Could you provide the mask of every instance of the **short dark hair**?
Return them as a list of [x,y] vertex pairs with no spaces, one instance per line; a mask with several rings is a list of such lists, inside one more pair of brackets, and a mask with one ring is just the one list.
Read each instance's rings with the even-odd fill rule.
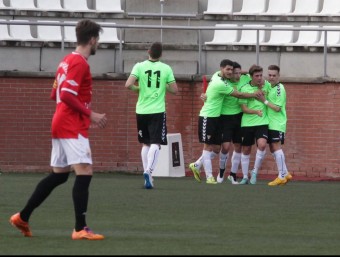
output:
[[235,62],[234,61],[233,67],[234,69],[238,68],[241,69],[241,65],[239,63]]
[[274,70],[278,71],[279,74],[280,72],[280,67],[276,65],[269,65],[268,68],[268,70]]
[[151,46],[149,50],[149,54],[152,59],[159,59],[162,55],[162,43],[158,42],[154,42]]
[[227,66],[228,64],[228,66],[232,66],[233,68],[234,62],[228,59],[223,59],[220,63],[220,67],[223,68]]
[[99,37],[99,33],[103,31],[102,30],[101,26],[97,23],[93,21],[88,19],[84,19],[79,21],[76,26],[76,30],[77,44],[80,45],[84,45],[88,44],[92,37],[96,37],[95,38]]
[[255,65],[252,65],[249,69],[249,73],[251,76],[256,72],[262,72],[263,70],[264,69],[260,66],[253,64]]

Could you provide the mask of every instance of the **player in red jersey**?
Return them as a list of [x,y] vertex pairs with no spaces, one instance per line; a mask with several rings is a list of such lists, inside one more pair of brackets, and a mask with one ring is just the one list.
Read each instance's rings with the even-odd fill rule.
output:
[[52,122],[52,140],[51,165],[54,171],[39,182],[24,208],[19,212],[11,216],[10,223],[21,231],[25,236],[30,237],[32,236],[28,222],[31,215],[36,208],[49,196],[53,189],[67,181],[72,168],[76,175],[72,193],[75,215],[75,227],[71,237],[75,240],[79,239],[100,240],[104,238],[102,235],[93,233],[87,226],[86,221],[86,216],[89,193],[88,189],[93,175],[91,151],[88,136],[88,132],[91,122],[94,127],[105,128],[107,121],[106,115],[91,110],[92,87],[92,78],[88,61],[89,56],[95,54],[98,46],[99,34],[102,30],[100,25],[90,20],[80,20],[76,26],[77,46],[74,52],[65,56],[57,68],[56,75],[51,95],[51,98],[56,101],[56,110]]

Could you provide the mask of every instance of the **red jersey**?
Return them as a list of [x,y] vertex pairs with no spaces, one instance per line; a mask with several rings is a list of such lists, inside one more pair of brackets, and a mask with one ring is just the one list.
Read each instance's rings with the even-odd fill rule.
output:
[[87,109],[90,109],[92,94],[92,78],[89,65],[85,57],[76,52],[72,52],[63,59],[59,65],[56,72],[55,80],[52,91],[51,96],[56,102],[56,110],[53,117],[52,124],[52,138],[78,138],[78,134],[80,134],[86,138],[88,138],[88,130],[91,122],[90,117],[71,108],[66,104],[60,100],[60,95],[62,91],[66,91],[76,96]]

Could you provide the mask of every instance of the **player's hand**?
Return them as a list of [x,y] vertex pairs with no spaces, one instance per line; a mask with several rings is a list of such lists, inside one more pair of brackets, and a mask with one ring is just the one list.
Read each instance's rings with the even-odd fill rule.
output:
[[93,123],[91,127],[94,127],[105,128],[105,127],[107,123],[107,121],[106,114],[102,114],[98,113],[92,111],[90,117],[90,118]]
[[260,117],[264,116],[263,115],[263,111],[261,110],[257,110],[257,115]]
[[206,94],[204,93],[203,93],[200,95],[200,99],[205,102],[207,98]]

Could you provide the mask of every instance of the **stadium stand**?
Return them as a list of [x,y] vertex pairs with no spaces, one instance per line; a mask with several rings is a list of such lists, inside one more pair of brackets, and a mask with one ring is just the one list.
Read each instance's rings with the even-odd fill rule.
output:
[[121,1],[119,0],[96,0],[96,5],[95,9],[97,12],[108,13],[124,13],[124,12],[121,8]]
[[295,26],[291,25],[272,25],[271,28],[274,29],[270,31],[270,36],[268,41],[261,43],[261,45],[265,45],[269,46],[273,45],[275,46],[279,46],[283,44],[292,43],[294,39],[294,31],[292,30],[275,30],[275,28],[292,28]]
[[340,1],[332,0],[323,0],[323,5],[321,11],[318,13],[313,14],[316,16],[340,16]]
[[[9,35],[8,26],[5,24],[0,24],[0,41],[7,40],[12,40],[13,38]],[[0,21],[5,21],[7,20],[1,19]]]
[[[62,39],[61,26],[51,25],[37,25],[37,39],[38,39],[45,42],[58,42],[62,41]],[[39,20],[36,22],[40,23],[44,22],[45,23],[57,23],[60,21],[44,20]]]
[[75,27],[77,22],[75,21],[65,21],[65,23],[71,23],[75,25],[73,26],[64,26],[64,41],[67,42],[76,42],[76,40]]
[[10,0],[10,7],[20,10],[37,10],[37,9],[34,3],[34,0]]
[[293,10],[293,0],[269,0],[268,4],[268,8],[266,12],[259,13],[259,15],[289,15]]
[[303,29],[298,33],[298,37],[297,41],[290,43],[286,43],[282,45],[289,46],[318,46],[318,42],[320,41],[320,31],[312,30],[303,30],[304,29],[312,29],[319,28],[319,26],[315,25],[301,25],[300,28]]
[[266,11],[266,0],[243,0],[242,7],[240,11],[239,12],[235,12],[232,14],[237,15],[253,15],[263,13],[267,12]]
[[37,7],[39,10],[57,12],[61,11],[65,11],[65,10],[62,6],[60,0],[47,0],[49,1],[43,0],[36,0],[37,2]]
[[[340,31],[327,31],[327,46],[332,47],[340,47]],[[325,31],[322,31],[321,34],[320,39],[318,43],[315,44],[317,45],[324,46],[325,35]],[[338,28],[335,26],[324,26],[321,28],[327,29],[331,29]]]
[[232,14],[233,12],[233,0],[208,0],[207,6],[207,10],[202,13],[204,14]]
[[31,33],[31,28],[29,24],[22,24],[18,25],[14,23],[20,22],[18,23],[28,23],[28,20],[11,20],[9,21],[13,23],[9,25],[9,34],[14,40],[23,41],[38,41],[38,39],[34,38]]
[[289,15],[308,16],[312,16],[320,12],[320,6],[321,5],[319,0],[295,0],[295,7],[294,11]]
[[[108,27],[101,27],[103,28],[103,32],[100,36],[99,43],[120,43],[120,42],[117,36],[117,30],[116,28]],[[116,23],[106,23],[109,24],[113,25]]]
[[[238,41],[239,39],[239,30],[235,29],[236,30],[221,30],[219,29],[214,31],[214,36],[212,41],[205,42],[206,45],[221,45],[232,44]],[[227,26],[229,27],[233,27],[237,28],[239,26],[236,24],[216,24],[215,27],[219,28]]]
[[[240,40],[234,43],[234,45],[256,45],[257,41],[257,30],[253,29],[255,30],[241,30],[241,35]],[[261,24],[246,24],[248,25],[243,25],[242,28],[256,28],[260,29],[265,27],[265,25]],[[263,30],[259,30],[259,43],[261,44],[265,39],[265,31]]]
[[88,6],[87,0],[63,0],[64,5],[64,9],[67,11],[72,12],[95,12],[95,10],[94,9],[90,9]]

